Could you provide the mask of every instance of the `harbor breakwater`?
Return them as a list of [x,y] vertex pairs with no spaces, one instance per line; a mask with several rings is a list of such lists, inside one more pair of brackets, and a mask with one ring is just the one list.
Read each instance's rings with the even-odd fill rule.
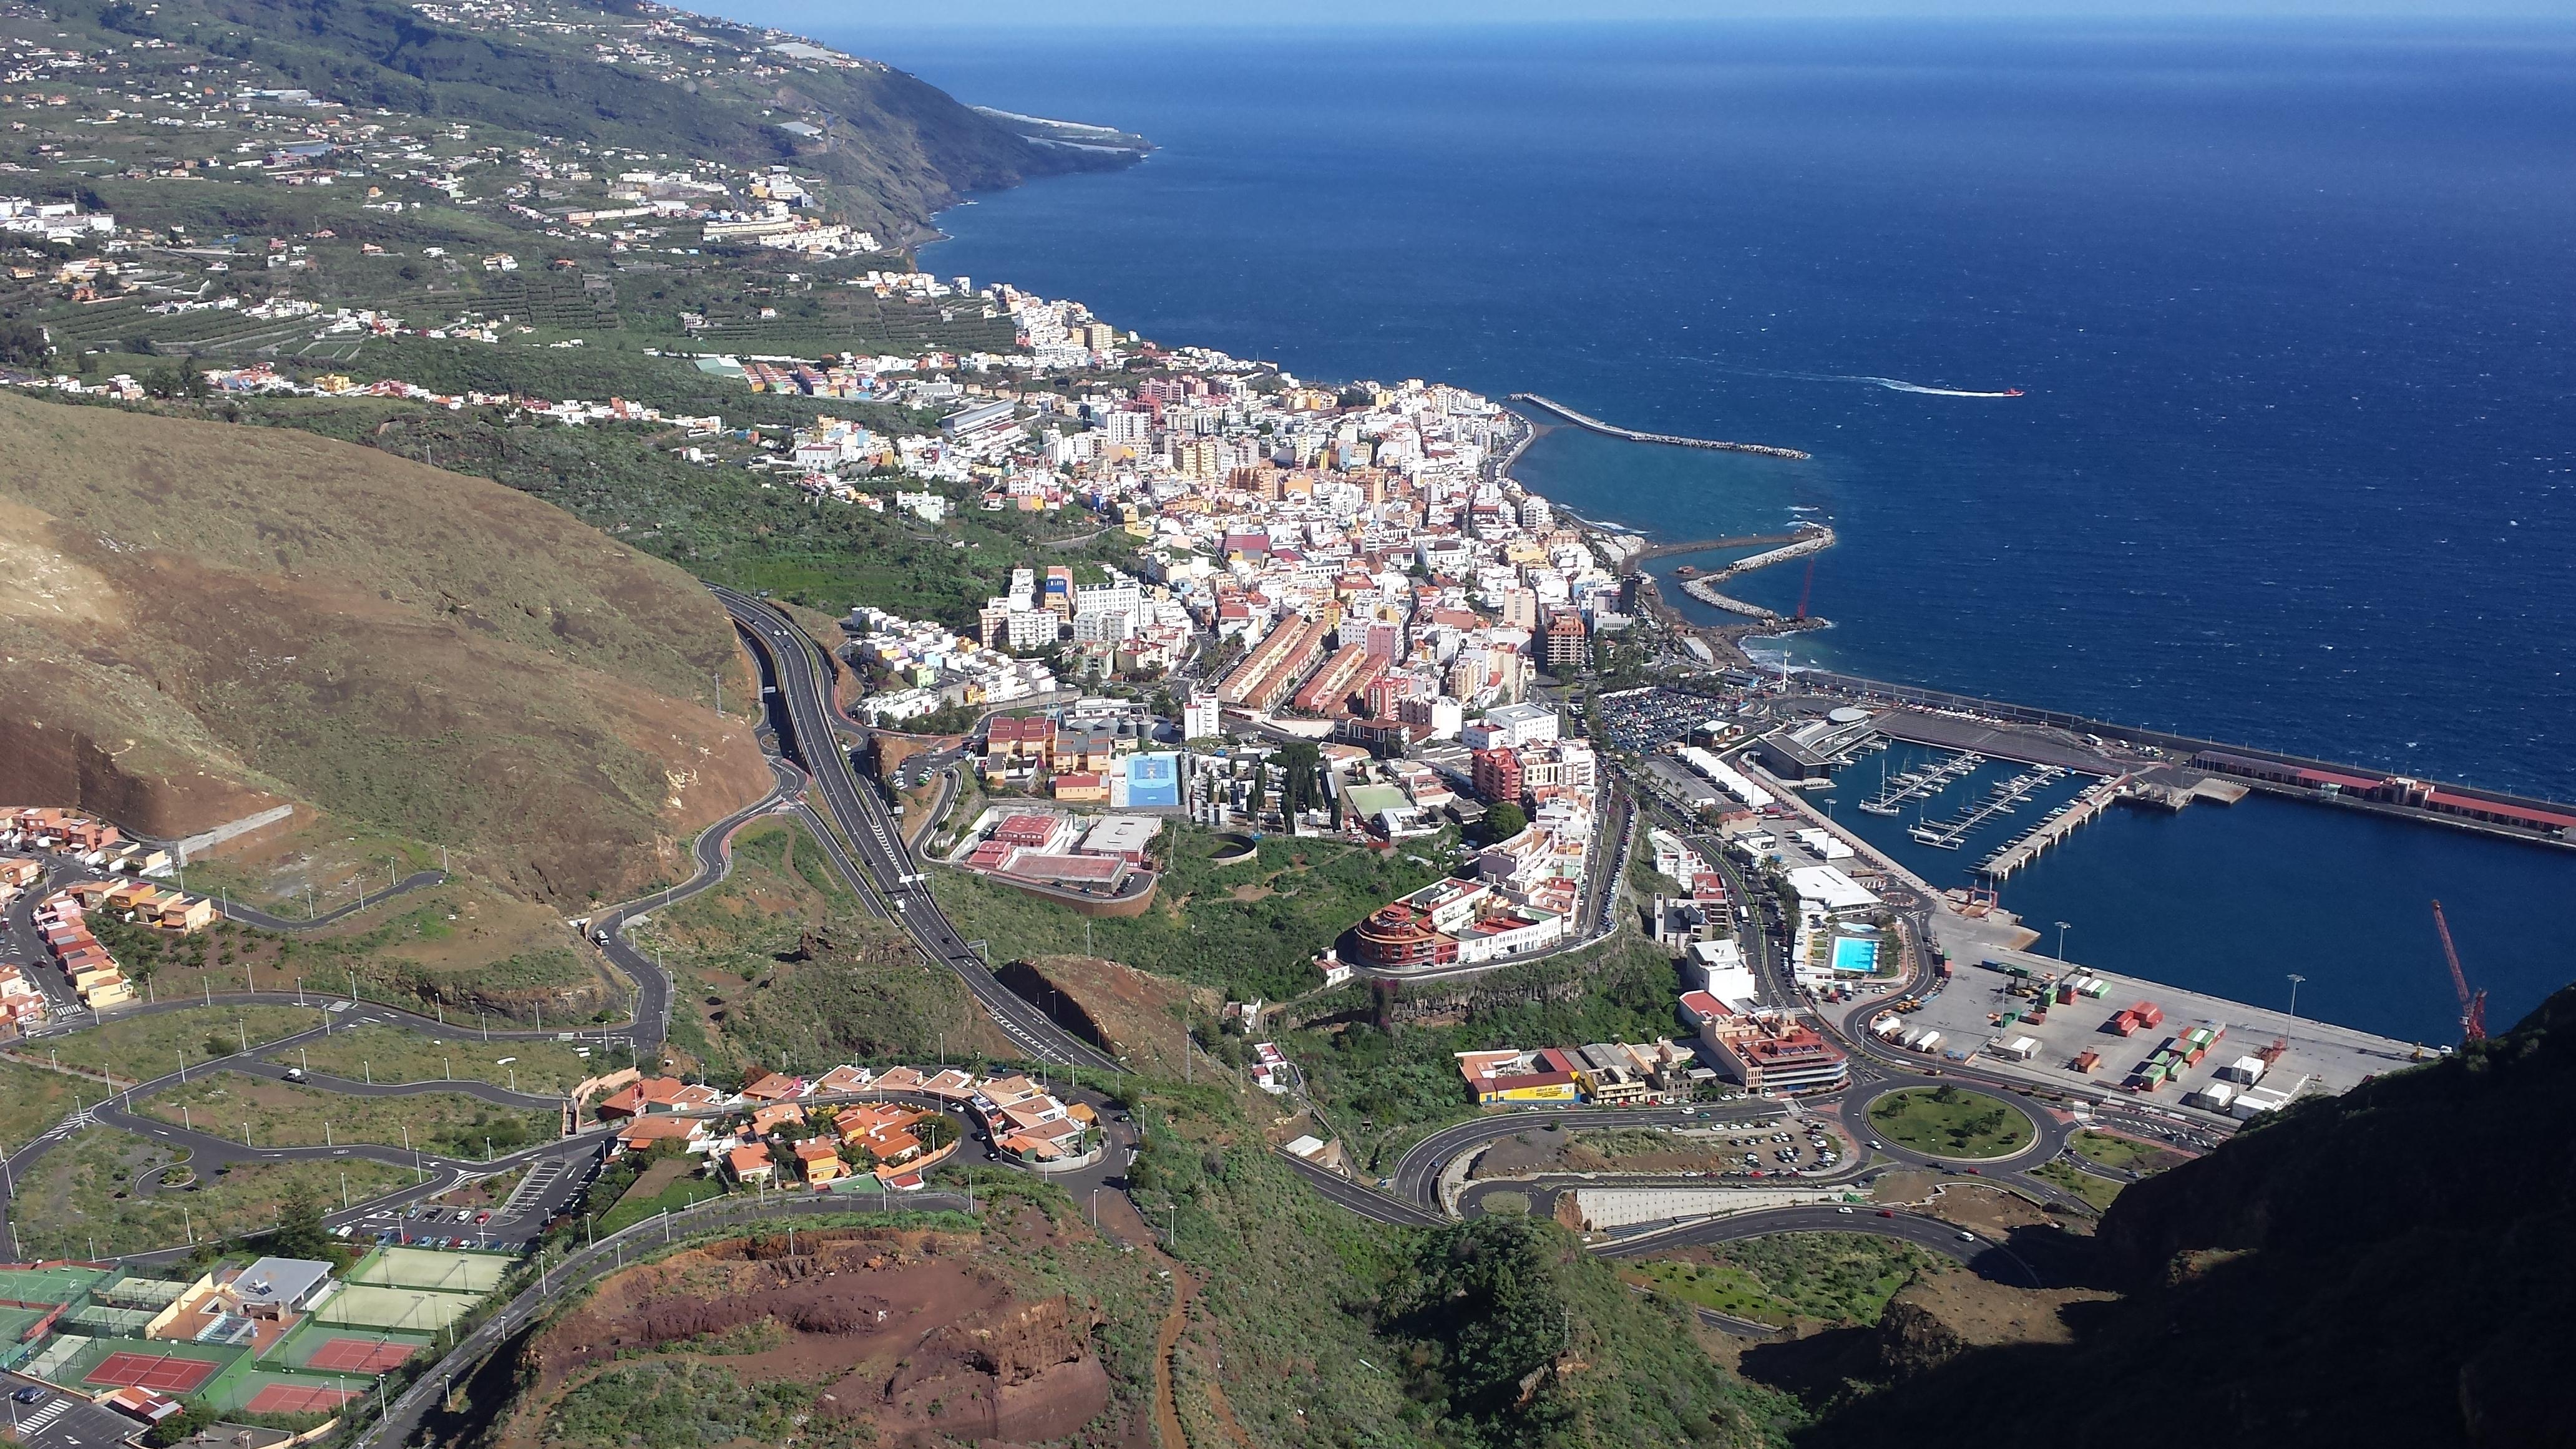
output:
[[1766,445],[1645,432],[1621,427],[1590,416],[1543,396],[1526,392],[1510,394],[1511,400],[1544,410],[1589,431],[1630,441],[1711,450],[1738,452],[1798,461],[1809,460],[1812,455],[1804,451]]
[[1785,622],[1783,617],[1771,609],[1723,594],[1716,585],[1754,571],[1834,547],[1839,538],[1829,524],[1802,524],[1798,540],[1756,554],[1683,582],[1684,591],[1704,604],[1767,623]]

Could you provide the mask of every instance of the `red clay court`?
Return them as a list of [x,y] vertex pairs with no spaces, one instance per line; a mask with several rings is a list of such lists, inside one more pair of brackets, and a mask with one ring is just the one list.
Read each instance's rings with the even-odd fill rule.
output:
[[418,1345],[405,1342],[334,1336],[320,1344],[301,1365],[307,1370],[380,1374],[400,1365],[415,1353]]
[[244,1406],[245,1411],[256,1413],[296,1414],[331,1411],[358,1394],[354,1391],[284,1384],[271,1384],[259,1390]]
[[194,1391],[217,1371],[219,1364],[202,1359],[119,1350],[106,1356],[83,1377],[90,1384],[139,1387],[167,1394],[185,1394]]

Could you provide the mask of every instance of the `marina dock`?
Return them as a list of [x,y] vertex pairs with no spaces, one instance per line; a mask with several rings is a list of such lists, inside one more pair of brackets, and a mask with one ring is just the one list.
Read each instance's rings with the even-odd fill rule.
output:
[[1545,410],[1589,431],[1630,441],[1713,450],[1740,452],[1799,461],[1807,460],[1812,456],[1805,451],[1765,445],[1652,433],[1620,427],[1589,416],[1545,397],[1529,393],[1513,393],[1510,399]]
[[1919,771],[1903,772],[1890,777],[1883,783],[1879,794],[1857,806],[1862,812],[1883,816],[1896,816],[1903,805],[1915,799],[1937,795],[1952,783],[1986,763],[1985,757],[1974,753],[1962,753]]
[[2030,793],[2061,778],[2067,772],[2054,766],[2041,766],[1992,787],[1984,799],[1963,808],[1958,814],[1946,820],[1920,822],[1907,832],[1916,842],[1944,849],[1958,849],[1966,838],[1995,817],[2012,813],[2021,805],[2029,802]]
[[1979,867],[1979,873],[2000,883],[2070,836],[2077,828],[2096,819],[2131,786],[2131,778],[2125,775],[2087,787],[2059,813],[2043,820],[2029,832],[1989,856]]

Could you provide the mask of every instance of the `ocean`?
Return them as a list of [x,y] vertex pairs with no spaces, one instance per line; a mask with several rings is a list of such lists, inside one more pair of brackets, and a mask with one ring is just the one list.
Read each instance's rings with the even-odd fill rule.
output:
[[[1082,299],[1122,326],[1270,360],[1315,379],[1435,377],[1487,392],[1538,391],[1625,426],[1807,449],[1810,463],[1652,447],[1556,429],[1525,455],[1519,476],[1580,514],[1683,540],[1831,519],[1840,548],[1739,583],[1736,593],[1835,622],[1784,645],[1795,660],[2357,763],[2576,801],[2576,267],[2576,31],[2329,25],[1933,26],[1845,23],[1343,32],[838,33],[828,39],[917,72],[972,103],[1137,129],[1164,149],[1131,171],[1035,183],[949,212],[926,266]],[[2457,1014],[2426,904],[2438,895],[2499,1023],[2576,975],[2548,903],[2576,901],[2576,856],[2261,799],[2162,819],[2118,811],[2005,888],[2004,900],[2092,964],[2278,1004],[2299,971],[2301,1011],[2407,1038],[2452,1040]]]

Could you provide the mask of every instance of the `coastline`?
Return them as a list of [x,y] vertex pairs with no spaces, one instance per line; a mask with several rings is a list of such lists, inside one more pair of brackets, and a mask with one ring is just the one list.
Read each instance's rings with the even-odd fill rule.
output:
[[[2336,953],[2318,941],[2300,942],[2263,938],[2203,908],[2218,900],[2199,887],[2186,888],[2191,907],[2180,914],[2203,923],[2188,929],[2172,926],[2171,898],[2143,899],[2124,894],[2120,883],[2127,866],[2094,854],[2082,864],[2023,874],[2014,881],[2015,894],[2059,902],[2040,914],[2099,922],[2099,926],[2157,941],[2157,951],[2248,959],[2240,992],[2258,991],[2259,972],[2269,960],[2322,960]],[[1615,519],[1622,503],[1641,504],[1652,496],[1609,485],[1609,506],[1602,505],[1604,488],[1576,478],[1560,480],[1559,486],[1590,487],[1591,517],[1564,504],[1547,487],[1534,486],[1519,475],[1539,438],[1554,427],[1524,418],[1528,424],[1490,466],[1494,476],[1555,505],[1558,516],[1581,531],[1587,548],[1613,560],[1650,542],[1653,535]],[[1852,665],[1823,666],[1774,661],[1768,649],[1758,663],[1745,647],[1757,640],[1783,640],[1802,632],[1831,626],[1823,619],[1767,623],[1750,617],[1736,624],[1702,623],[1682,616],[1663,596],[1654,575],[1646,574],[1642,586],[1676,636],[1703,640],[1711,657],[1696,665],[1778,677]],[[2301,849],[2331,860],[2333,872],[2375,882],[2364,890],[2390,895],[2389,885],[2372,873],[2373,858],[2360,837],[2343,828],[2364,818],[2352,812],[2299,811]],[[2359,965],[2374,994],[2403,994],[2415,983],[2398,947],[2385,944],[2346,965]],[[2248,893],[2241,904],[2277,918],[2308,916],[2331,893],[2313,889]],[[1976,670],[1961,677],[1943,668],[1939,651],[1913,651],[1892,665],[1882,662],[1859,670],[1882,679],[1977,678]],[[1971,691],[1989,699],[2049,698],[2061,692],[2048,687],[2052,675],[2023,671]],[[2204,736],[2267,739],[2276,735],[2260,726],[2229,728],[2220,719],[2197,731]],[[2526,892],[2555,878],[2517,870],[2510,876]],[[1011,258],[986,257],[973,270],[1008,274]],[[2152,975],[2153,966],[2105,960],[2105,967]],[[1605,474],[1596,464],[1586,466],[1615,486],[1627,471],[1617,463]],[[2130,713],[2099,703],[2081,713],[2098,718]],[[1278,347],[1257,345],[1244,350],[1278,364]],[[2470,895],[2466,885],[2448,882],[2439,888],[2446,897]],[[2411,897],[2418,888],[2411,881],[2395,883],[2395,891]],[[2329,739],[2323,752],[2307,740],[2305,753],[2340,753]],[[2382,922],[2377,933],[2393,942],[2398,928]],[[1671,520],[1658,518],[1649,523],[1663,525],[1669,537]],[[2220,829],[2220,821],[2204,814],[2211,830]],[[2137,832],[2122,830],[2117,836],[2125,842]],[[2430,833],[2456,840],[2455,831]],[[2422,858],[2430,862],[2438,852],[2428,849]],[[1509,395],[1499,386],[1488,398]],[[2528,988],[2511,988],[2518,997]],[[2245,833],[2229,825],[2228,834]]]

